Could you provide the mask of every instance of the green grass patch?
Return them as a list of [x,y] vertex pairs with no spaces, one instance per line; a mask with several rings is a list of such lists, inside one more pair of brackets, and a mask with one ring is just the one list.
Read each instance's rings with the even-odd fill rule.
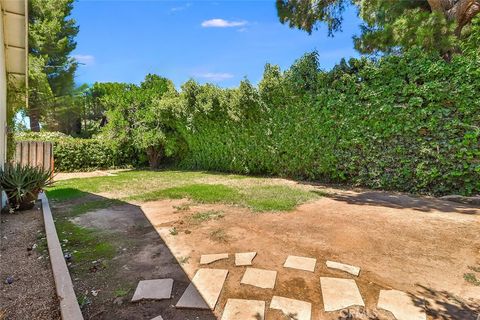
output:
[[127,295],[130,291],[130,289],[118,288],[113,292],[115,293],[113,293],[115,297],[123,297]]
[[[63,201],[81,197],[91,193],[112,193],[114,198],[139,201],[151,201],[163,199],[176,199],[187,198],[198,203],[221,203],[239,205],[248,207],[255,211],[287,211],[292,210],[298,205],[312,199],[320,197],[322,195],[294,186],[276,184],[274,185],[268,184],[269,178],[259,178],[237,175],[191,171],[179,171],[167,170],[161,171],[134,170],[117,173],[117,176],[106,176],[78,179],[65,180],[57,182],[55,186],[48,189],[48,196],[54,201]],[[71,215],[78,215],[93,210],[107,207],[112,204],[105,202],[99,202],[94,204],[82,205],[72,210]],[[176,209],[180,211],[189,209],[188,205]]]
[[196,213],[191,216],[191,220],[197,223],[205,222],[211,220],[217,220],[224,217],[224,215],[223,211],[215,210],[207,210],[209,211],[199,212]]
[[245,191],[245,205],[256,211],[289,211],[294,209],[298,205],[316,197],[316,195],[304,190],[280,185],[266,185],[262,186],[253,186]]
[[190,204],[182,204],[178,206],[173,206],[173,208],[177,211],[186,211],[190,210]]
[[87,195],[87,193],[78,189],[67,187],[57,186],[53,186],[55,187],[48,188],[46,192],[49,199],[55,201],[64,201],[68,200],[82,197],[86,195]]
[[182,184],[208,176],[208,174],[195,171],[181,171],[169,170],[161,171],[139,170],[118,172],[115,176],[102,176],[86,178],[79,178],[57,181],[54,186],[48,189],[48,197],[54,200],[61,201],[82,197],[87,193],[114,192],[118,192],[127,195],[131,195],[135,193],[147,192],[153,189],[169,187],[173,185]]
[[71,253],[73,258],[72,263],[82,269],[84,267],[91,267],[91,262],[100,260],[113,258],[116,252],[115,248],[109,243],[103,240],[98,230],[91,229],[80,227],[65,219],[58,219],[55,223],[63,251]]
[[464,276],[464,280],[475,286],[480,286],[480,281],[476,276],[474,273],[465,273]]
[[226,203],[236,203],[241,196],[237,190],[221,184],[190,184],[192,185],[181,186],[164,189],[128,197],[129,200],[150,201],[167,198],[176,199],[188,198],[201,203],[215,203],[219,202]]

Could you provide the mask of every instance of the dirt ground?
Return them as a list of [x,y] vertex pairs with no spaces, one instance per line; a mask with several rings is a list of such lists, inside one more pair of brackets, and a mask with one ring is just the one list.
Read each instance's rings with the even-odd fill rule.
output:
[[[324,313],[319,278],[325,276],[352,278],[346,274],[325,268],[325,260],[332,260],[359,266],[362,272],[356,280],[366,305],[362,311],[352,307],[353,319],[393,319],[392,315],[376,308],[379,290],[391,288],[408,292],[417,304],[425,306],[429,319],[449,319],[476,320],[480,309],[480,287],[464,281],[463,275],[472,267],[480,266],[480,209],[456,203],[393,193],[366,191],[362,192],[331,190],[330,196],[300,206],[292,212],[272,213],[254,213],[244,208],[222,205],[200,205],[188,204],[188,200],[167,200],[119,205],[112,208],[94,211],[75,218],[74,222],[82,226],[107,230],[129,241],[125,251],[120,250],[110,271],[97,286],[104,286],[105,293],[122,283],[132,288],[118,306],[110,295],[106,294],[92,302],[84,312],[91,319],[123,319],[148,319],[160,314],[166,319],[219,319],[228,298],[260,299],[266,301],[268,306],[273,294],[311,302],[313,307],[312,319],[351,319],[341,313]],[[200,254],[229,253],[230,259],[213,263],[207,267],[229,269],[229,274],[214,313],[174,309],[174,305],[199,266]],[[253,260],[254,267],[279,271],[275,289],[269,290],[239,284],[246,267],[234,267],[234,252],[257,251],[257,257]],[[128,303],[138,280],[171,277],[176,279],[172,301]],[[282,268],[288,254],[318,258],[315,273]],[[209,210],[222,211],[224,217],[202,222],[192,220],[192,214]],[[92,287],[98,279],[77,278],[75,285],[78,292]],[[279,315],[267,309],[266,319],[283,319]]]
[[[59,303],[57,299],[49,258],[41,251],[44,240],[44,230],[42,214],[38,207],[24,212],[13,214],[1,214],[0,234],[1,238],[0,251],[0,319],[11,320],[23,320],[27,319],[44,320],[61,319],[59,309]],[[5,279],[13,275],[13,283],[7,284]]]
[[104,176],[110,176],[114,175],[119,172],[121,172],[126,170],[128,169],[113,169],[111,170],[99,170],[84,172],[60,172],[55,174],[55,179],[53,180],[58,181],[76,178],[86,178]]

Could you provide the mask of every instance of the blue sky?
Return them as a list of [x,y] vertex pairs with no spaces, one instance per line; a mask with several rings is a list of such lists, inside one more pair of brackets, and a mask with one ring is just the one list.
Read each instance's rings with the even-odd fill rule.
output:
[[314,50],[318,50],[322,68],[329,69],[343,57],[354,57],[358,56],[353,47],[352,35],[359,33],[359,20],[353,7],[346,12],[342,32],[338,33],[332,38],[327,36],[327,32],[324,27],[310,35],[302,31],[291,29],[278,21],[274,0],[247,1],[106,1],[80,0],[75,2],[72,15],[80,26],[80,31],[76,39],[78,43],[76,50],[72,54],[81,64],[77,72],[77,84],[113,81],[139,83],[147,73],[155,73],[173,80],[177,87],[192,77],[201,82],[212,82],[224,87],[236,86],[245,76],[255,84],[261,79],[265,63],[277,64],[283,69],[287,68],[304,53]]

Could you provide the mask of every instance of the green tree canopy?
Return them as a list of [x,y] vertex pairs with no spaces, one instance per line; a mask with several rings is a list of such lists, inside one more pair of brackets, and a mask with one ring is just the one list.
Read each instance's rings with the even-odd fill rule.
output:
[[41,114],[52,101],[52,97],[62,97],[71,94],[74,89],[74,74],[77,68],[77,62],[69,55],[76,47],[75,37],[79,30],[74,19],[70,18],[74,0],[29,0],[29,7],[29,64],[34,67],[29,75],[30,87],[29,108],[28,113],[33,131],[39,131]]
[[109,87],[113,90],[104,96],[103,101],[108,109],[107,113],[108,123],[105,129],[107,136],[117,143],[131,145],[141,152],[145,152],[152,168],[158,167],[162,158],[173,153],[169,146],[175,145],[170,141],[175,138],[177,132],[175,128],[175,104],[169,103],[171,99],[177,95],[174,85],[170,80],[155,75],[149,74],[139,86],[133,85]]
[[381,52],[388,53],[417,46],[427,50],[436,51],[449,60],[453,53],[462,52],[462,43],[468,40],[472,33],[470,26],[473,18],[480,12],[480,0],[337,0],[277,0],[277,9],[279,18],[282,23],[288,23],[290,27],[295,27],[311,33],[323,24],[327,25],[329,36],[341,30],[344,11],[348,6],[353,5],[358,8],[359,15],[364,22],[361,26],[361,34],[354,38],[355,47],[360,53],[373,54]]

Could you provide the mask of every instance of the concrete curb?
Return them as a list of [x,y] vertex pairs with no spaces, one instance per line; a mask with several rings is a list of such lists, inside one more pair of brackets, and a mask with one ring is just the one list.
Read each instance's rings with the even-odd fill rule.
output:
[[60,303],[60,308],[62,319],[67,320],[84,320],[75,294],[70,276],[63,254],[59,240],[54,223],[52,213],[45,193],[41,193],[39,196],[39,200],[41,200],[47,241],[51,265],[55,283],[57,295]]

